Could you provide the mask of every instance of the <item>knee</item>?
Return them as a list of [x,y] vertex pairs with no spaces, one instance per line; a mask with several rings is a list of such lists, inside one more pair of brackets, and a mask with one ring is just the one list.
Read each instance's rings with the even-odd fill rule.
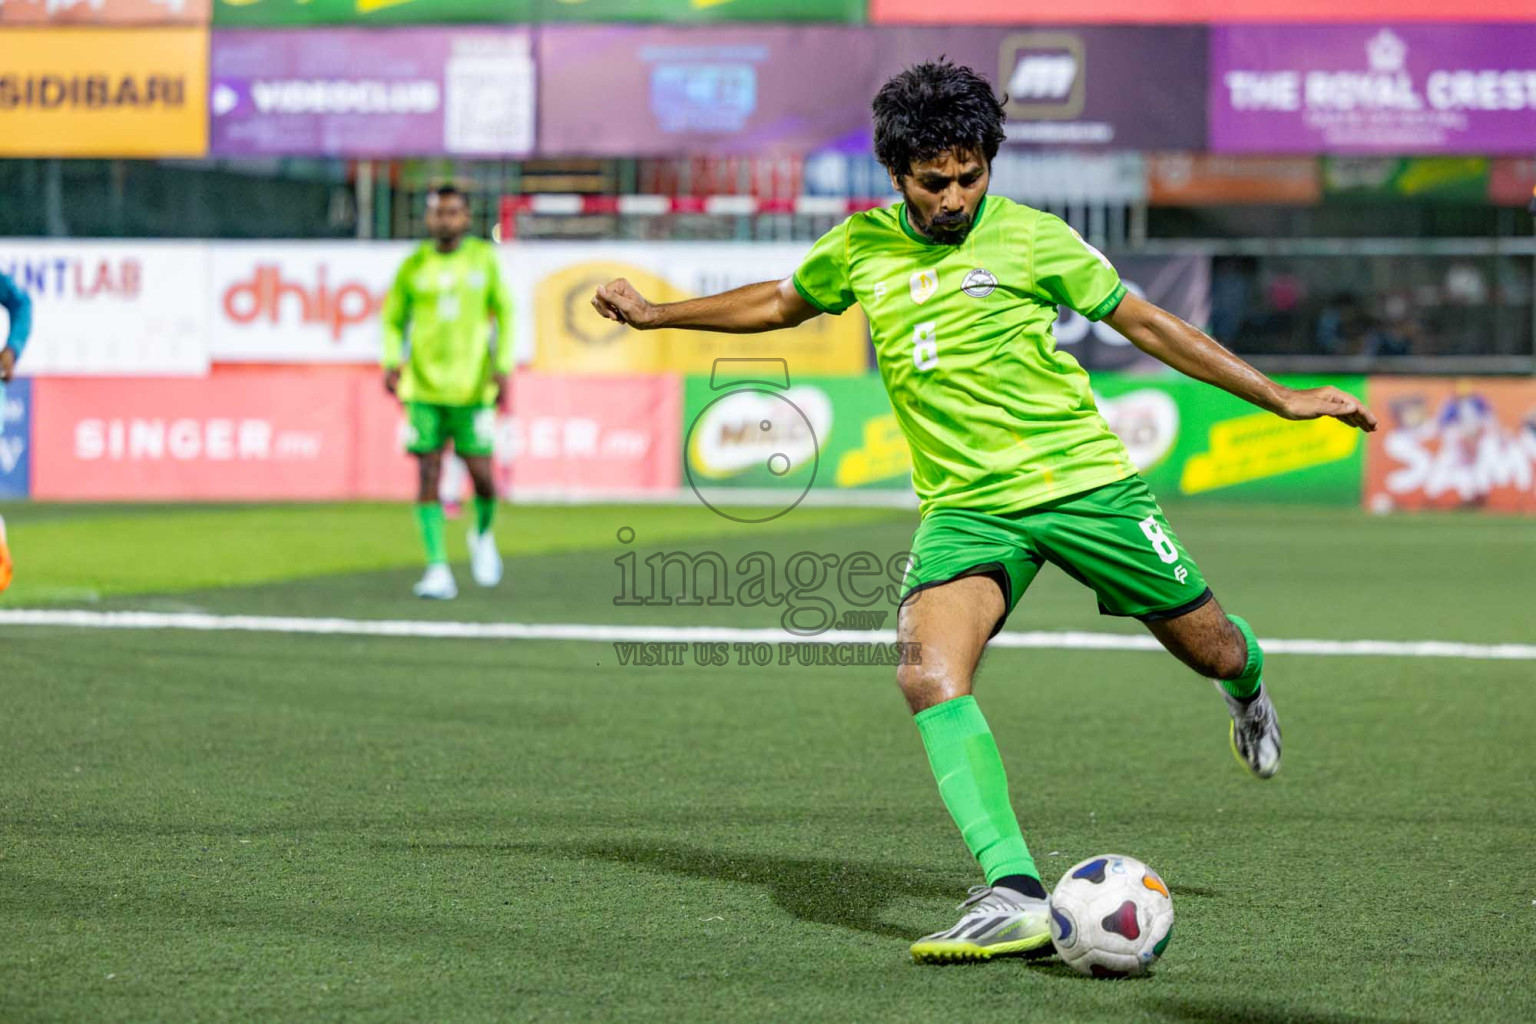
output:
[[1237,679],[1253,673],[1262,665],[1263,655],[1256,639],[1244,621],[1235,617],[1229,617],[1223,641],[1212,655],[1209,674],[1214,678],[1225,680]]
[[901,664],[897,670],[897,683],[913,714],[934,706],[970,693],[970,680],[943,669],[920,663]]

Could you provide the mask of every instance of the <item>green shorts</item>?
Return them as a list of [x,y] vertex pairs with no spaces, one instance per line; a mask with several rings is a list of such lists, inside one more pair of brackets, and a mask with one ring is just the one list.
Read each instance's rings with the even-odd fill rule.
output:
[[1018,512],[999,515],[955,509],[936,509],[924,518],[914,537],[902,602],[924,589],[976,574],[995,577],[1004,591],[1005,611],[994,629],[994,636],[1045,562],[1053,563],[1097,594],[1100,612],[1154,621],[1177,617],[1203,605],[1213,597],[1200,571],[1176,537],[1142,477],[1136,476]]
[[451,438],[456,453],[463,457],[491,456],[494,446],[495,410],[493,406],[451,406],[407,401],[405,407],[410,434],[406,446],[408,452],[419,455],[442,450]]

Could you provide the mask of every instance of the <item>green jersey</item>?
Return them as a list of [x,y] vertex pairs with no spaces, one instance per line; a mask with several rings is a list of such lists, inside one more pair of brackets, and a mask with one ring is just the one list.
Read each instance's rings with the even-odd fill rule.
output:
[[[465,237],[452,253],[439,253],[431,242],[422,244],[404,261],[382,306],[384,368],[402,367],[407,327],[409,331],[409,355],[402,369],[399,397],[406,401],[455,406],[488,405],[496,395],[491,372],[510,373],[513,363],[511,335],[512,299],[500,276],[493,246],[481,239]],[[494,358],[490,338],[490,319],[494,316],[497,328]]]
[[1052,327],[1062,304],[1096,321],[1114,310],[1126,291],[1111,263],[1059,218],[996,196],[983,198],[966,241],[956,246],[929,243],[909,226],[904,204],[853,215],[818,241],[794,275],[793,282],[805,301],[833,315],[858,302],[869,320],[881,375],[911,451],[914,483],[923,514],[940,507],[999,513],[1019,510],[1120,480],[1136,472],[1124,447],[1097,410],[1087,374],[1072,356],[1057,351]]

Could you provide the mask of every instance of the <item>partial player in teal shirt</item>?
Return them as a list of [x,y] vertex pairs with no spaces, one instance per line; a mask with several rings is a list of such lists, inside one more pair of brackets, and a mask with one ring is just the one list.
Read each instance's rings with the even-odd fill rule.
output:
[[[874,100],[875,149],[902,201],[896,207],[854,215],[817,242],[794,275],[701,299],[655,305],[622,279],[598,289],[593,301],[601,315],[642,329],[685,328],[742,333],[773,330],[861,304],[871,328],[879,369],[909,447],[922,511],[898,617],[898,639],[920,650],[919,662],[898,668],[898,682],[913,714],[944,803],[985,876],[955,926],[916,941],[910,951],[919,962],[976,960],[1048,949],[1051,939],[1045,888],[1020,831],[997,746],[972,693],[973,675],[985,647],[1041,567],[1050,561],[1095,592],[1102,612],[1139,617],[1170,652],[1217,685],[1229,708],[1231,749],[1254,776],[1271,777],[1281,763],[1278,719],[1261,678],[1263,654],[1247,622],[1225,614],[1097,409],[1085,370],[1056,347],[1053,330],[1059,305],[1108,323],[1140,349],[1184,373],[1288,419],[1335,418],[1355,428],[1375,430],[1375,418],[1357,399],[1335,388],[1292,390],[1268,378],[1197,329],[1127,291],[1111,263],[1058,218],[987,194],[991,162],[1004,138],[1003,108],[987,82],[973,71],[942,60],[913,66],[885,83]],[[1049,718],[1040,717],[1034,760],[1049,763]]]
[[[0,272],[0,306],[7,310],[8,324],[5,342],[0,348],[0,433],[4,432],[5,384],[13,378],[16,364],[26,346],[31,330],[31,304],[29,296],[6,274]],[[4,520],[0,517],[0,592],[10,585],[13,573],[12,559],[8,546]]]
[[427,557],[427,570],[413,590],[419,597],[441,599],[457,597],[457,586],[447,562],[444,515],[439,494],[445,447],[450,443],[469,471],[475,486],[475,524],[469,538],[472,577],[482,586],[496,586],[501,580],[503,565],[492,531],[496,505],[493,458],[496,405],[510,399],[509,376],[513,366],[511,296],[502,279],[493,246],[468,234],[470,222],[467,198],[451,185],[429,192],[425,223],[433,239],[417,248],[403,263],[382,307],[384,385],[403,402],[411,434],[406,448],[419,459],[418,521]]

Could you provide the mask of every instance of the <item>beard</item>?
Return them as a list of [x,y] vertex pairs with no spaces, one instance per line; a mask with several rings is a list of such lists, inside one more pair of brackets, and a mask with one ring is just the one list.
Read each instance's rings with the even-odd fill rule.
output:
[[[963,212],[936,217],[925,223],[918,223],[913,226],[935,243],[946,245],[959,245],[966,239],[972,226],[973,218],[969,213]],[[909,212],[917,207],[907,199]]]

